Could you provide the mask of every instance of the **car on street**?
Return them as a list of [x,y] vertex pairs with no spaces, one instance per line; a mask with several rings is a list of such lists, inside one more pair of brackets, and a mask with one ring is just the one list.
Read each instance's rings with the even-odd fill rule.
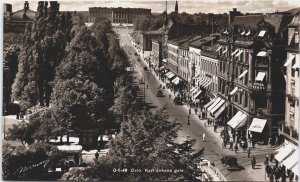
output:
[[156,96],[158,97],[162,97],[163,95],[163,94],[162,90],[158,90]]
[[224,155],[221,159],[221,162],[225,167],[227,170],[238,170],[241,168],[238,166],[237,159],[235,156],[227,155],[225,157]]

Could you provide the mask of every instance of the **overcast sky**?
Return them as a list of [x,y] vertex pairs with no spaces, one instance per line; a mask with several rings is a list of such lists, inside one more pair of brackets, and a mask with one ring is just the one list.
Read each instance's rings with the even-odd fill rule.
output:
[[[242,13],[249,12],[265,13],[279,11],[283,11],[297,7],[300,7],[300,0],[192,0],[178,0],[179,8],[179,12],[196,13],[200,12],[207,13],[224,13],[236,8],[242,12]],[[150,8],[154,12],[163,12],[165,9],[165,1],[157,0],[147,0],[141,1],[135,0],[131,1],[125,0],[114,0],[92,1],[77,1],[66,0],[62,1],[58,1],[61,3],[60,10],[67,11],[88,11],[88,7],[121,7]],[[13,12],[24,8],[24,1],[13,1],[3,0],[6,2],[13,4]],[[167,6],[169,12],[174,11],[175,1],[168,1]],[[35,11],[37,7],[37,1],[29,1],[29,5],[30,9]]]

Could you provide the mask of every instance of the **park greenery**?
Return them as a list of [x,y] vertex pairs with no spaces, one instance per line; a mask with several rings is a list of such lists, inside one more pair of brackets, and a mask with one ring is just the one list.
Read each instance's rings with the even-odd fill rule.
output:
[[[96,129],[102,135],[106,130],[115,129],[119,130],[116,138],[109,143],[109,152],[107,156],[101,157],[98,162],[84,169],[73,170],[63,175],[61,180],[87,180],[91,179],[112,180],[132,180],[136,181],[153,180],[194,180],[195,176],[189,167],[195,157],[192,147],[195,141],[185,141],[179,144],[174,141],[180,127],[175,121],[170,122],[164,108],[154,113],[150,112],[142,100],[137,95],[137,89],[133,84],[133,76],[124,69],[130,65],[126,53],[120,46],[118,38],[114,32],[110,20],[103,18],[96,19],[92,27],[87,29],[81,16],[75,13],[60,13],[58,3],[52,0],[49,7],[47,2],[39,2],[35,19],[32,26],[27,26],[23,35],[14,35],[23,39],[14,43],[9,37],[5,37],[4,76],[8,78],[4,88],[7,99],[5,103],[9,104],[12,99],[19,102],[21,110],[25,112],[27,117],[18,124],[9,129],[6,139],[20,142],[21,146],[3,145],[2,167],[4,180],[19,180],[38,179],[35,173],[44,174],[43,165],[36,165],[46,161],[53,165],[59,162],[63,157],[56,147],[47,144],[50,139],[65,135],[69,136],[84,130]],[[173,172],[161,173],[130,173],[131,168],[144,170],[149,169],[169,169]],[[157,29],[162,25],[163,15],[151,19],[151,29]],[[128,169],[127,173],[113,173],[113,168]],[[183,170],[181,172],[173,173],[177,169]],[[200,150],[196,155],[202,154]]]

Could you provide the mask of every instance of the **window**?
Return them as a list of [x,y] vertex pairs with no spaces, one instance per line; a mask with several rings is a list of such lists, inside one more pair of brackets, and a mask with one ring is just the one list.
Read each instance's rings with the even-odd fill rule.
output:
[[242,104],[243,94],[243,92],[239,92],[239,96],[240,96],[239,100],[239,104]]

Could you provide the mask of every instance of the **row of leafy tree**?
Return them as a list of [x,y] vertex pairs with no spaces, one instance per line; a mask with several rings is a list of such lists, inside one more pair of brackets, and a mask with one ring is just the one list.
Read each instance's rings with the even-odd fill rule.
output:
[[[128,64],[126,55],[120,47],[116,35],[113,33],[110,21],[106,19],[98,19],[91,29],[86,28],[80,16],[76,16],[72,17],[70,13],[59,13],[59,4],[56,2],[50,2],[50,8],[47,2],[39,2],[35,19],[33,23],[32,27],[28,26],[25,31],[23,41],[18,42],[18,51],[12,54],[8,52],[9,56],[13,55],[18,57],[13,62],[18,65],[14,82],[12,88],[12,98],[20,102],[21,109],[29,114],[28,122],[23,121],[9,130],[7,140],[17,140],[22,143],[24,152],[14,152],[14,155],[9,155],[13,149],[13,152],[22,146],[16,148],[8,145],[4,149],[3,165],[6,169],[3,174],[4,179],[27,179],[24,176],[16,175],[16,170],[25,168],[28,163],[15,163],[14,160],[28,160],[32,163],[36,162],[41,155],[45,158],[49,157],[52,151],[42,150],[43,152],[32,154],[37,151],[35,147],[46,142],[52,137],[60,136],[66,133],[71,129],[77,129],[81,130],[101,127],[105,125],[109,127],[111,123],[107,123],[107,115],[109,108],[113,106],[115,97],[114,91],[118,89],[118,80],[123,80],[126,76],[125,68]],[[11,64],[11,60],[5,59],[7,65]],[[30,170],[25,173],[27,177],[31,175]],[[7,69],[6,75],[9,75],[11,69]],[[117,100],[114,109],[118,110]],[[9,39],[4,40],[9,44]],[[7,85],[7,90],[10,90],[9,85]],[[29,152],[32,148],[33,152]]]
[[177,14],[173,12],[167,15],[167,21],[165,17],[165,12],[161,13],[163,14],[157,15],[145,16],[141,16],[137,17],[134,21],[134,28],[137,32],[137,30],[143,31],[156,30],[162,27],[163,27],[164,22],[166,25],[170,19],[171,20],[185,24],[194,24],[211,25],[212,22],[214,22],[214,25],[218,27],[220,29],[228,26],[228,15],[224,14],[203,14],[201,13],[189,14],[185,12]]

